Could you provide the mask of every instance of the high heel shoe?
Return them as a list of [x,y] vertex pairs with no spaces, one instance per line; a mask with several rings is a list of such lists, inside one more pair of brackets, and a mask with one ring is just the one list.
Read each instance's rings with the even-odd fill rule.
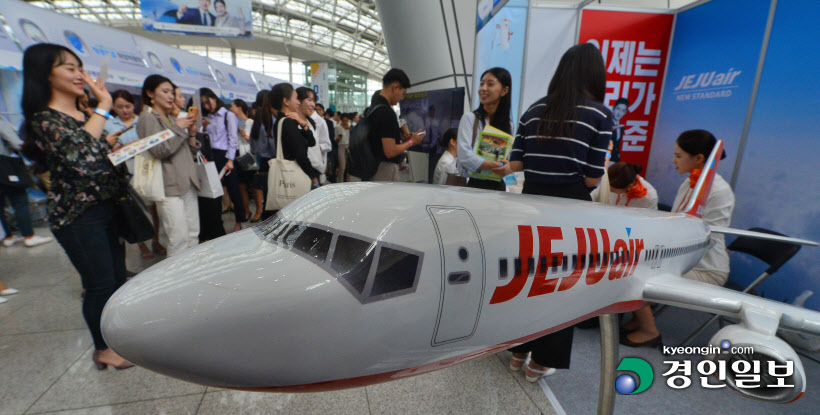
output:
[[557,369],[553,368],[536,369],[532,367],[532,359],[525,369],[525,378],[528,382],[533,383],[537,382],[541,378],[550,376],[556,373]]
[[[101,361],[99,356],[101,355],[103,351],[97,350],[92,354],[92,359],[95,365],[98,370],[105,370],[107,367],[109,365]],[[123,362],[118,365],[110,365],[118,370],[122,370],[134,367],[135,365],[127,360],[123,359]]]
[[509,370],[515,372],[519,371],[524,365],[528,357],[526,353],[524,358],[517,357],[513,354],[509,363]]

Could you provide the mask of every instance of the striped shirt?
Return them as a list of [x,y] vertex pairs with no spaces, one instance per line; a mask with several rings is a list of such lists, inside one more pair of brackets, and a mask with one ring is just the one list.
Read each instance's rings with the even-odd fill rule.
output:
[[548,185],[554,185],[576,183],[586,177],[595,178],[603,176],[606,153],[612,132],[612,115],[610,110],[599,103],[589,100],[583,105],[579,105],[575,120],[569,121],[575,123],[573,137],[554,137],[546,139],[536,134],[544,109],[546,96],[532,105],[521,118],[511,153],[509,157],[510,161],[518,161],[524,163],[525,180],[530,183]]

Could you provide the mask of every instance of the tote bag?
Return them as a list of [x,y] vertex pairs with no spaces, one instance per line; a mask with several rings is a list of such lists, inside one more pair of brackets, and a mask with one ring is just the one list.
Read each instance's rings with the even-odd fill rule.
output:
[[116,206],[115,215],[117,234],[125,241],[132,244],[143,242],[154,238],[154,228],[147,214],[147,208],[136,192],[129,186],[126,196],[117,201]]
[[284,122],[282,120],[277,128],[277,154],[276,158],[269,160],[268,187],[268,193],[266,201],[266,210],[280,210],[295,200],[309,192],[311,188],[311,180],[308,175],[304,172],[296,161],[289,160],[285,160],[283,156],[282,145],[282,126]]
[[132,186],[134,190],[143,200],[154,201],[163,201],[165,197],[164,184],[161,161],[151,156],[148,152],[137,154],[134,158],[134,175],[132,179]]
[[222,185],[214,162],[209,162],[204,159],[201,153],[197,153],[197,163],[196,167],[198,176],[200,181],[200,188],[198,194],[199,197],[208,198],[217,198],[223,195]]

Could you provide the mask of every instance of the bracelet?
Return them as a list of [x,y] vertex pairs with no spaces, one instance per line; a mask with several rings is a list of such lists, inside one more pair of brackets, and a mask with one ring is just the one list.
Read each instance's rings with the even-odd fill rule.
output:
[[411,139],[412,140],[408,140],[408,141],[411,147],[412,145],[413,147],[413,140]]
[[111,116],[109,112],[98,107],[94,109],[93,113],[96,114],[97,114],[103,117],[107,120],[111,118]]

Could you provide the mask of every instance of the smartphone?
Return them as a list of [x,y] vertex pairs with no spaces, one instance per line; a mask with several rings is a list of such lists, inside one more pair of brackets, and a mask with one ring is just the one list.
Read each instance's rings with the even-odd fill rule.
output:
[[134,128],[136,123],[132,124],[132,125],[121,130],[116,133],[117,134],[121,135],[130,130]]
[[421,132],[417,132],[416,135],[420,136],[425,134],[425,132],[423,131],[419,131]]
[[99,76],[97,78],[97,82],[99,85],[103,85],[107,82],[108,74],[108,68],[110,60],[110,55],[106,55],[101,65]]
[[194,114],[194,115],[198,114],[199,109],[196,107],[192,106],[188,108],[188,114]]

